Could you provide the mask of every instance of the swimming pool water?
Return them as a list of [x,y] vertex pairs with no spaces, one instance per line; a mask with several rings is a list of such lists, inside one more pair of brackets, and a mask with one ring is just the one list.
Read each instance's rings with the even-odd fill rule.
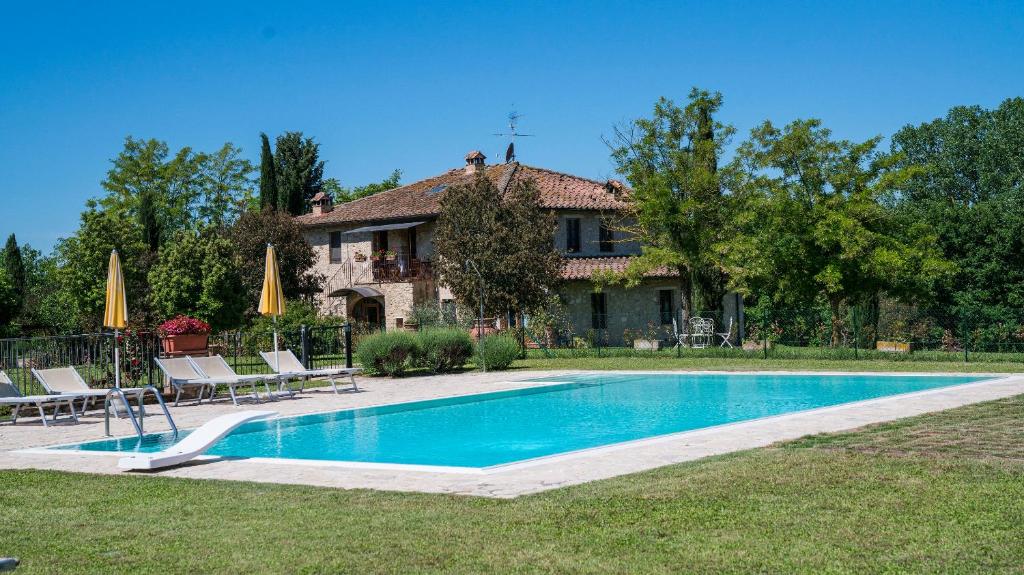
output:
[[[987,377],[970,376],[734,374],[604,374],[549,378],[561,382],[542,387],[283,418],[243,425],[206,452],[210,455],[451,466],[479,468],[672,433],[856,401],[978,381]],[[165,448],[177,441],[169,434],[151,434],[143,438],[103,440],[60,449],[151,452]]]

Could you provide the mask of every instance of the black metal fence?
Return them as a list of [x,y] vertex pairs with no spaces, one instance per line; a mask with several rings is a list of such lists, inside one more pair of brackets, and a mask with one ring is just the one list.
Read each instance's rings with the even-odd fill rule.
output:
[[[45,392],[34,379],[31,370],[74,366],[91,387],[100,388],[113,387],[115,383],[114,358],[115,338],[113,333],[94,333],[65,336],[0,339],[0,367],[25,395]],[[278,345],[280,350],[291,349],[307,368],[351,366],[351,345],[346,346],[346,341],[351,341],[350,330],[345,326],[301,326],[299,330],[278,332]],[[121,386],[126,387],[153,385],[161,389],[165,378],[152,358],[166,356],[162,340],[157,333],[128,331],[118,335],[116,345],[120,346]],[[238,374],[269,373],[271,368],[260,357],[259,352],[273,350],[273,332],[234,331],[212,334],[209,338],[209,353],[222,355]]]
[[833,310],[827,306],[795,309],[790,308],[748,307],[740,313],[726,317],[722,312],[700,312],[693,315],[706,321],[701,328],[697,319],[677,317],[672,323],[631,328],[614,333],[607,329],[567,330],[536,329],[526,337],[529,346],[542,348],[534,354],[550,356],[584,357],[628,356],[753,357],[785,359],[884,359],[898,361],[1024,362],[1024,309],[963,307],[956,309],[936,309],[884,302],[873,304],[846,306]]

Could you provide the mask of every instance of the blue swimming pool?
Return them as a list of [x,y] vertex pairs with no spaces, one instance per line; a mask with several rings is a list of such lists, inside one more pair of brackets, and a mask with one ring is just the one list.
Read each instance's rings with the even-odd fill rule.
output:
[[[450,466],[479,468],[706,427],[880,397],[986,380],[985,376],[733,374],[602,374],[552,378],[550,386],[284,418],[241,426],[207,452],[212,455]],[[137,438],[96,441],[63,448],[90,451],[158,451],[175,442],[169,434],[150,434],[141,441]]]

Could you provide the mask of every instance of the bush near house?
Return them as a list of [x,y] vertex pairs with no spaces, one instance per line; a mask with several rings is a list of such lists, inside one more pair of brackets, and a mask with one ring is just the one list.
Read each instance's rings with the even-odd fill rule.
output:
[[416,337],[409,333],[400,331],[378,333],[366,336],[360,340],[357,352],[358,358],[364,369],[368,374],[395,376],[401,375],[409,365],[411,360],[420,354],[419,342]]
[[484,337],[482,345],[478,346],[478,354],[487,370],[503,370],[508,368],[514,361],[520,357],[521,349],[519,343],[515,338],[508,335],[495,334]]
[[435,328],[422,331],[417,334],[419,347],[416,364],[435,373],[445,373],[461,368],[473,354],[473,342],[469,334],[465,330],[450,328]]

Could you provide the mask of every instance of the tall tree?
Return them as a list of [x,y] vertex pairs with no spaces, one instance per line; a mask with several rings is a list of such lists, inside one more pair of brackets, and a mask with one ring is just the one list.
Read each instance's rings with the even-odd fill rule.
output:
[[112,249],[117,249],[121,257],[130,314],[145,321],[149,320],[147,302],[143,295],[150,291],[145,278],[146,266],[141,263],[149,260],[148,247],[143,241],[140,227],[135,219],[122,217],[113,210],[98,210],[93,206],[81,214],[81,225],[74,235],[60,240],[55,249],[59,272],[60,293],[55,300],[60,302],[61,313],[76,319],[78,329],[100,329],[105,298],[107,264]]
[[151,300],[154,310],[160,318],[169,318],[179,314],[191,315],[207,321],[215,330],[236,328],[240,325],[248,305],[239,267],[234,244],[212,228],[202,232],[181,231],[161,251],[159,260],[148,273]]
[[529,311],[544,306],[559,282],[562,260],[554,246],[556,223],[554,215],[540,207],[539,192],[532,181],[513,181],[504,193],[487,176],[479,175],[472,184],[453,186],[446,191],[441,199],[441,210],[433,240],[437,255],[434,264],[443,283],[448,286],[459,301],[474,308],[479,305],[479,288],[481,276],[485,287],[485,304],[490,311],[496,313]]
[[275,156],[275,174],[277,185],[279,209],[291,215],[300,215],[306,211],[309,200],[321,190],[324,164],[319,158],[319,144],[312,138],[304,138],[301,132],[288,132],[277,138]]
[[162,242],[161,224],[157,211],[157,192],[149,187],[140,191],[137,213],[138,220],[142,235],[143,242],[148,246],[150,252],[155,255],[158,251]]
[[797,120],[780,129],[767,122],[752,131],[750,140],[740,146],[730,171],[730,186],[743,203],[742,230],[722,246],[735,287],[742,292],[770,298],[773,302],[799,306],[813,305],[821,296],[831,308],[832,344],[838,346],[843,324],[842,305],[862,302],[883,292],[912,303],[932,296],[936,284],[952,270],[935,247],[935,236],[927,226],[902,227],[888,203],[914,174],[914,167],[897,167],[898,158],[877,151],[880,136],[860,143],[834,139],[818,120]]
[[16,314],[22,311],[26,299],[27,291],[26,271],[21,251],[18,245],[15,234],[12,233],[7,239],[4,250],[3,257],[3,267],[6,269],[8,278],[12,285],[16,298],[14,304]]
[[241,157],[242,150],[229,142],[213,153],[203,154],[200,166],[200,196],[195,216],[201,224],[216,227],[224,227],[233,223],[242,212],[251,197],[253,188],[252,173],[256,170],[249,161]]
[[634,192],[628,197],[631,205],[624,227],[642,243],[642,254],[631,261],[624,278],[629,285],[639,282],[648,271],[664,266],[678,270],[680,278],[681,304],[685,322],[697,305],[707,309],[719,309],[725,290],[726,278],[713,246],[726,237],[727,200],[723,197],[717,160],[735,129],[714,119],[722,104],[721,94],[693,88],[683,109],[663,97],[655,105],[652,117],[636,120],[623,127],[616,128],[614,140],[610,144],[617,169],[631,184]]
[[279,205],[276,175],[276,166],[274,157],[268,137],[265,133],[261,133],[261,154],[259,188],[260,209],[277,209]]
[[940,287],[937,300],[943,306],[983,306],[997,311],[1000,307],[1024,308],[1024,98],[1011,98],[991,110],[976,106],[951,108],[945,117],[914,126],[908,125],[897,132],[892,139],[892,149],[899,157],[900,165],[922,167],[904,186],[898,199],[899,210],[911,221],[926,224],[936,231],[938,245],[948,259],[956,264],[957,273]]

